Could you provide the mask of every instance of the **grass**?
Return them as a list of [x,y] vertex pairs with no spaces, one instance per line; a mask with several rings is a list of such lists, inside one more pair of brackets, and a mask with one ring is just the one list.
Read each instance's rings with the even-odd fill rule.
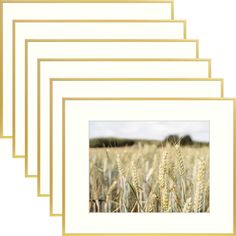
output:
[[193,212],[197,213],[204,212],[209,212],[209,147],[206,145],[201,147],[191,146],[181,146],[177,145],[173,146],[168,144],[163,147],[153,144],[147,144],[139,143],[129,147],[109,148],[90,148],[90,212],[183,212],[188,213]]

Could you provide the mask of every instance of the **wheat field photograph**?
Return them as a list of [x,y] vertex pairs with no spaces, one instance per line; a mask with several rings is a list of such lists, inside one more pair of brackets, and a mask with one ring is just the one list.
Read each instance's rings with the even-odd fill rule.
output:
[[89,212],[94,213],[98,212],[101,213],[205,213],[210,212],[210,194],[209,167],[210,125],[209,121],[89,121]]

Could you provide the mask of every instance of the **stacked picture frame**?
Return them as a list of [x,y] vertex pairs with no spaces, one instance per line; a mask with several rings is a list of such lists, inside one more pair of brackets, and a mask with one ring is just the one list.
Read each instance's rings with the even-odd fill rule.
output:
[[187,39],[187,30],[186,21],[174,18],[174,0],[73,0],[69,1],[47,0],[11,1],[1,1],[1,33],[0,128],[0,137],[12,139],[12,157],[25,159],[25,168],[24,173],[26,178],[37,178],[36,192],[38,197],[46,197],[50,202],[49,214],[53,217],[62,217],[62,235],[135,234],[175,235],[179,234],[192,235],[236,235],[235,226],[235,161],[236,115],[235,98],[224,97],[224,81],[220,78],[211,78],[211,59],[199,58],[199,39]]

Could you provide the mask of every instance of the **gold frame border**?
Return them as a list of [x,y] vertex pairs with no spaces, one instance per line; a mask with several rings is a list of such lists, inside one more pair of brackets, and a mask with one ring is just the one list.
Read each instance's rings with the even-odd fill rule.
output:
[[3,133],[3,4],[0,0],[0,36],[1,40],[0,47],[0,139],[9,139],[13,137],[11,136],[4,136]]
[[233,151],[233,166],[234,170],[233,179],[233,233],[208,233],[210,234],[205,233],[201,234],[196,233],[179,233],[173,234],[169,233],[145,234],[106,234],[103,235],[112,236],[116,236],[121,235],[126,236],[137,235],[144,236],[148,235],[159,236],[175,236],[179,235],[190,236],[229,236],[236,236],[236,220],[235,222],[236,216],[236,175],[235,171],[236,167],[236,147],[235,143],[236,137],[236,98],[63,98],[62,107],[62,139],[63,137],[62,145],[62,157],[63,161],[62,175],[63,202],[62,206],[63,210],[62,219],[62,236],[97,236],[100,234],[87,234],[69,233],[65,233],[65,175],[65,109],[66,101],[79,100],[98,100],[96,101],[108,100],[112,101],[119,100],[127,101],[134,100],[149,101],[153,100],[162,101],[160,100],[169,101],[205,101],[203,100],[212,101],[233,101],[233,140],[234,144]]
[[[224,96],[224,80],[222,79],[210,79],[212,80],[206,79],[144,79],[128,79],[124,78],[118,79],[120,78],[103,79],[85,78],[87,79],[79,78],[51,78],[50,81],[50,194],[48,195],[40,194],[40,185],[41,187],[40,180],[40,168],[41,156],[39,152],[38,153],[38,197],[42,196],[42,197],[46,196],[50,197],[50,216],[62,216],[62,214],[57,214],[53,213],[53,167],[52,169],[53,163],[53,152],[52,148],[53,138],[52,131],[53,133],[53,111],[53,83],[55,82],[68,81],[68,82],[72,81],[76,81],[80,82],[85,81],[101,81],[99,82],[106,81],[124,81],[122,82],[131,81],[145,81],[149,82],[156,81],[187,81],[185,82],[193,81],[214,82],[219,81],[221,84],[221,98],[225,97]],[[38,139],[39,141],[41,136],[40,133],[40,119],[38,121],[38,127],[39,133]],[[38,116],[40,117],[41,111],[42,110],[38,109]],[[41,95],[39,91],[38,96],[38,100],[40,100]],[[38,147],[40,151],[40,146],[38,146]]]
[[1,40],[0,47],[0,139],[5,138],[13,138],[13,133],[12,136],[4,136],[3,133],[3,4],[20,3],[59,3],[110,3],[152,3],[161,4],[165,3],[171,5],[171,20],[174,20],[174,0],[0,0],[0,36]]
[[148,3],[146,4],[150,3],[163,4],[163,3],[170,4],[171,6],[171,19],[174,20],[174,0],[67,0],[69,1],[63,0],[1,0],[0,3],[22,3]]
[[3,3],[168,3],[173,4],[174,2],[174,0],[67,0],[69,1],[63,0],[1,0],[0,2]]
[[3,138],[3,5],[4,4],[0,3],[0,36],[1,40],[0,47],[0,80],[0,138]]
[[[57,42],[62,43],[87,42],[87,43],[90,42],[160,42],[181,43],[195,43],[196,45],[196,57],[198,60],[199,56],[199,45],[200,43],[198,39],[175,39],[177,40],[171,39],[149,39],[151,40],[145,39],[134,39],[128,40],[122,39],[116,40],[118,39],[113,39],[109,40],[103,39],[98,40],[94,39],[70,39],[26,39],[25,42],[25,50],[27,57],[28,48],[30,43],[46,43]],[[27,63],[28,65],[27,60],[26,59],[26,65]],[[25,68],[28,68],[28,66],[27,64],[27,67]]]
[[[13,35],[13,41],[12,39],[13,46],[12,44],[13,49],[12,54],[12,61],[13,69],[12,67],[13,72],[12,85],[12,97],[13,101],[12,108],[13,120],[12,118],[13,137],[12,135],[13,141],[12,150],[13,154],[13,158],[24,158],[27,154],[25,149],[25,155],[16,155],[16,148],[15,129],[16,131],[15,122],[16,111],[15,102],[16,80],[15,67],[16,59],[15,54],[16,30],[16,24],[19,23],[51,23],[49,22],[56,23],[86,23],[182,23],[183,25],[183,39],[186,39],[187,35],[186,37],[187,31],[186,20],[14,20],[12,21]],[[111,0],[106,0],[109,1]],[[157,0],[152,0],[155,1]]]

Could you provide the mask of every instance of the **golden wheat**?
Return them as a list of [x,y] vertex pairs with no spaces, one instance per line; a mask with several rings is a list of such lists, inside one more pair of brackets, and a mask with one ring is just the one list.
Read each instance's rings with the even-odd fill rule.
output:
[[205,183],[205,179],[206,163],[204,161],[200,161],[199,166],[198,164],[198,169],[196,183],[196,187],[194,203],[194,212],[201,212],[203,207],[204,201],[204,195]]
[[180,145],[160,147],[154,145],[144,144],[139,144],[130,147],[116,148],[111,148],[107,149],[103,148],[90,149],[90,212],[172,212],[182,212],[186,213],[193,212],[197,213],[210,211],[209,196],[209,146],[204,146],[200,147],[190,146],[181,147]]

